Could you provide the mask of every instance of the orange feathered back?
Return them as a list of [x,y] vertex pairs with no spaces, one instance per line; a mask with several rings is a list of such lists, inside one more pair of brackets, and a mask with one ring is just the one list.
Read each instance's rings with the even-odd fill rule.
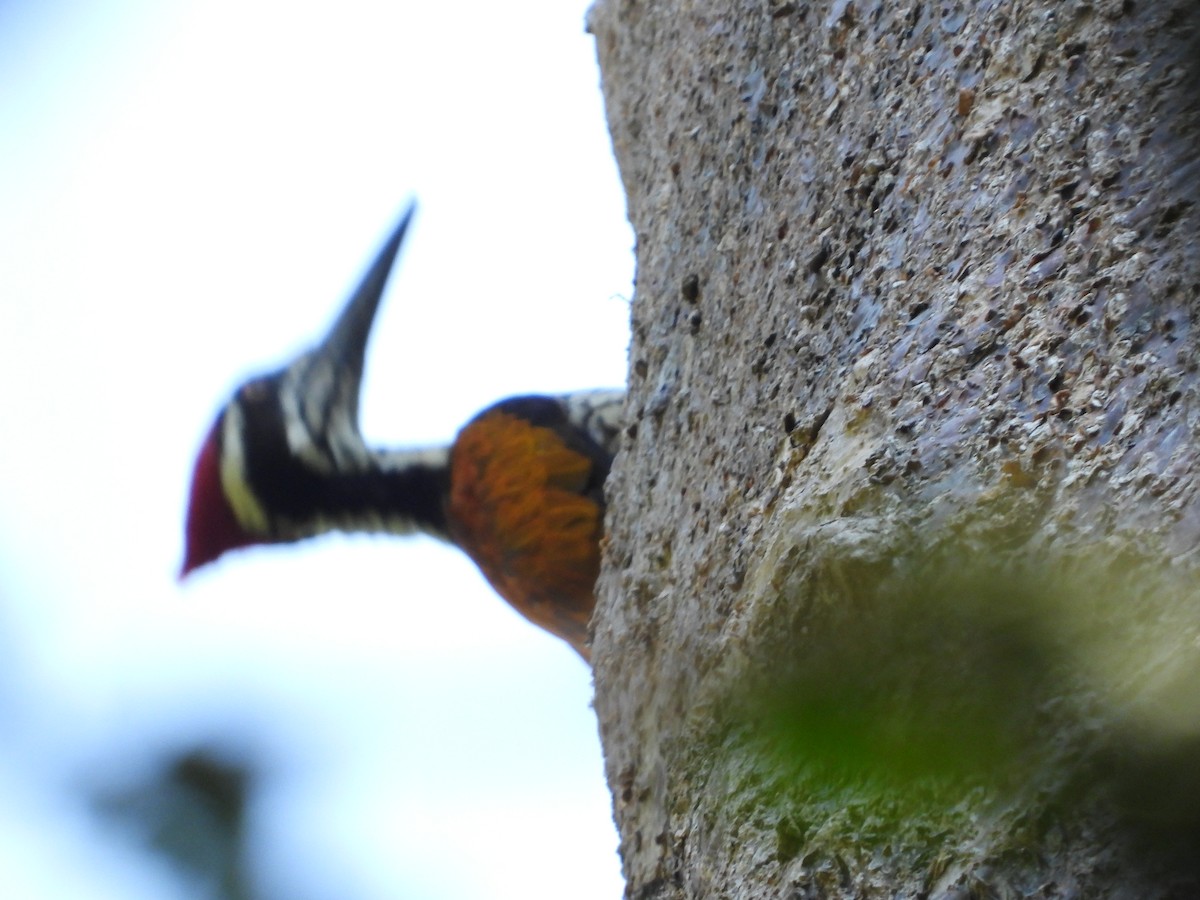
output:
[[451,451],[448,515],[454,541],[474,560],[496,591],[530,621],[566,640],[587,660],[588,627],[594,604],[594,587],[598,573],[603,520],[603,506],[585,493],[594,481],[594,461],[567,445],[558,432],[498,409],[483,413],[462,429]]

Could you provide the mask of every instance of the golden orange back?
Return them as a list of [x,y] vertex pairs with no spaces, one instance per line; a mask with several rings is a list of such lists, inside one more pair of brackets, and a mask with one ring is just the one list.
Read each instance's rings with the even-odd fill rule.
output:
[[566,640],[587,660],[588,627],[595,601],[594,589],[598,571],[604,511],[598,502],[583,493],[593,476],[594,461],[568,446],[554,429],[535,425],[498,408],[481,414],[461,431],[451,451],[448,514],[453,540],[474,560],[496,591],[530,621]]

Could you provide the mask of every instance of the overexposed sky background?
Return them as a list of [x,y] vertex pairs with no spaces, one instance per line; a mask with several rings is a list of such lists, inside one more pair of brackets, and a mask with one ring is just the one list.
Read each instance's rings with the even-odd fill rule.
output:
[[410,196],[420,204],[372,340],[362,408],[368,439],[387,446],[445,441],[478,409],[507,394],[619,385],[625,374],[633,244],[603,116],[593,42],[583,31],[585,2],[291,4],[261,0],[12,0],[0,4],[0,509],[0,882],[4,896],[59,899],[192,897],[169,871],[145,866],[138,847],[97,824],[80,798],[80,786],[136,777],[169,751],[206,743],[250,748],[269,775],[250,822],[269,895],[302,899],[620,897],[622,887],[586,668],[566,645],[530,627],[493,594],[464,556],[426,539],[339,538],[236,554],[178,586],[183,510],[194,452],[220,404],[245,376],[271,369],[322,334]]

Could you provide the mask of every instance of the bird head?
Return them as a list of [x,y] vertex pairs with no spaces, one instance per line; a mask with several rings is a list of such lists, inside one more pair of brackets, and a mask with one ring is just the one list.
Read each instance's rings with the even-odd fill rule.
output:
[[256,544],[297,540],[318,532],[314,517],[321,508],[321,494],[328,477],[367,466],[368,453],[358,427],[358,407],[367,341],[386,283],[414,209],[410,206],[323,340],[278,371],[246,381],[220,412],[201,446],[194,468],[185,525],[185,553],[181,577],[235,549]]

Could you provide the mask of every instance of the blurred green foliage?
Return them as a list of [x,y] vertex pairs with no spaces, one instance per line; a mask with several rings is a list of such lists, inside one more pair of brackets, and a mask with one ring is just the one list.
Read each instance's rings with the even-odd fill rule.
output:
[[246,761],[212,748],[196,748],[165,758],[157,770],[141,781],[115,791],[101,789],[93,802],[99,814],[143,843],[147,850],[171,863],[187,882],[214,900],[251,900],[259,895],[252,888],[248,868],[250,858],[244,845],[247,804],[255,781],[254,769]]
[[722,784],[731,804],[774,810],[779,860],[837,858],[852,844],[858,852],[907,853],[929,868],[931,885],[940,867],[959,852],[1040,854],[1068,829],[1096,827],[1146,862],[1147,853],[1192,877],[1200,816],[1200,627],[1193,585],[1154,561],[1120,554],[1013,563],[1014,555],[963,544],[900,554],[892,562],[840,568],[834,589],[810,572],[779,589],[794,592],[775,603],[775,627],[719,703],[721,727],[703,753],[721,761]]

